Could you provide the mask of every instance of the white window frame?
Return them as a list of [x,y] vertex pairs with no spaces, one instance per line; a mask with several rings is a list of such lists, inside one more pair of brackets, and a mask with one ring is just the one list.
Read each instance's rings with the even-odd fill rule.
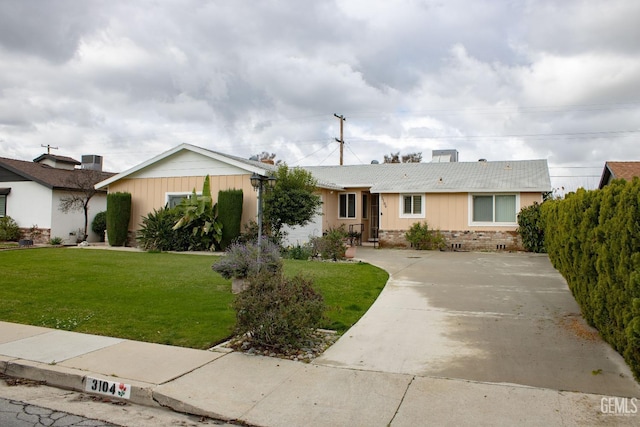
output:
[[[408,193],[404,194],[399,194],[399,218],[425,218],[425,211],[426,213],[425,204],[426,206],[425,199],[426,199],[425,194],[417,193]],[[417,196],[421,197],[421,212],[417,214],[413,212],[414,202],[413,198]],[[404,203],[405,197],[411,197],[412,213],[408,214],[404,212]]]
[[[470,193],[468,198],[469,214],[468,223],[469,221],[469,226],[488,226],[497,227],[506,226],[510,227],[518,225],[517,220],[517,216],[520,210],[520,193]],[[515,196],[515,222],[496,222],[495,219],[496,212],[495,205],[495,196]],[[474,213],[474,196],[492,196],[492,221],[473,221]]]
[[[357,210],[358,206],[357,201],[357,193],[352,192],[339,193],[338,198],[338,219],[353,219],[357,218]],[[342,196],[345,196],[345,200],[346,204],[345,209],[346,216],[341,216],[341,200]],[[349,199],[351,195],[353,197],[354,207],[353,212],[353,216],[349,216]]]
[[[169,192],[165,193],[165,205],[169,205],[170,209],[171,207],[169,203],[171,196],[178,196],[186,198],[188,198],[194,193],[192,192]],[[195,193],[200,197],[201,193]]]

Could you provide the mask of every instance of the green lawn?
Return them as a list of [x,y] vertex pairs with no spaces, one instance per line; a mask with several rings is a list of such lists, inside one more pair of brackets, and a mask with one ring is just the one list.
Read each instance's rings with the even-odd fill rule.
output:
[[[230,282],[211,270],[211,266],[217,257],[182,254],[125,252],[70,248],[48,248],[5,251],[0,252],[0,320],[129,339],[195,348],[206,348],[229,337],[233,330],[236,315],[231,306],[233,299]],[[388,277],[386,272],[368,264],[311,262],[286,260],[285,274],[301,273],[314,278],[317,289],[324,295],[327,307],[325,327],[343,332],[360,318],[378,296]]]

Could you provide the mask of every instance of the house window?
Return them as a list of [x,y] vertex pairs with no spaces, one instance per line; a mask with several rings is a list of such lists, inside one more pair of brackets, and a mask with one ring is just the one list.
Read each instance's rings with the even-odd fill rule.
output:
[[192,193],[173,193],[171,194],[167,194],[167,204],[169,208],[173,208],[181,204],[183,200],[190,198]]
[[368,217],[368,211],[369,207],[368,200],[368,195],[366,194],[362,194],[362,217],[363,219],[367,219]]
[[0,217],[5,217],[6,215],[7,197],[11,190],[11,188],[0,188]]
[[339,195],[339,218],[356,218],[356,193],[344,193]]
[[412,194],[410,195],[401,195],[400,212],[400,217],[407,218],[424,218],[424,199],[423,195],[417,194]]
[[518,202],[516,195],[472,195],[472,223],[493,223],[512,224],[516,223],[517,208]]

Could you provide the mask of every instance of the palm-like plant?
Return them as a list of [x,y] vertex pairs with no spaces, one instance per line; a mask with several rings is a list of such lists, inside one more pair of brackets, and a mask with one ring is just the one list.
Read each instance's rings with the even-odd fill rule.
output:
[[196,250],[214,250],[219,247],[222,237],[222,226],[217,218],[217,204],[214,204],[211,194],[209,177],[208,174],[205,178],[201,195],[198,195],[194,189],[190,198],[184,199],[178,207],[182,215],[172,229],[176,230],[183,227],[190,227],[192,231],[192,235],[198,238],[199,243],[191,249]]

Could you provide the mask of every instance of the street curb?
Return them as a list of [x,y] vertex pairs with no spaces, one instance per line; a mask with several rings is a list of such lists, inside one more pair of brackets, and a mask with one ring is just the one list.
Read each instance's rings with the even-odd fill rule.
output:
[[85,389],[85,384],[87,376],[95,376],[106,380],[124,383],[131,386],[131,395],[130,399],[122,399],[115,397],[105,397],[110,399],[153,407],[162,407],[154,398],[154,390],[157,385],[110,376],[101,375],[66,367],[51,364],[47,364],[19,359],[14,359],[9,361],[0,361],[0,372],[10,377],[20,378],[43,382],[47,385],[59,388],[71,390],[98,396],[104,396],[99,394],[87,392]]

